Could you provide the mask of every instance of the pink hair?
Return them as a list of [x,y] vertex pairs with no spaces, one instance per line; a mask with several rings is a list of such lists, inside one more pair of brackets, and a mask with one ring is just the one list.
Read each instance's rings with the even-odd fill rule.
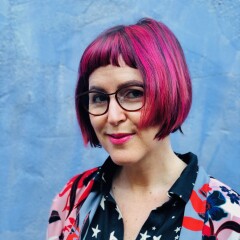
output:
[[192,92],[191,81],[188,69],[182,49],[177,39],[167,26],[162,23],[149,18],[138,21],[136,25],[124,26],[122,25],[111,28],[99,35],[86,49],[81,59],[79,69],[79,77],[76,90],[76,110],[85,145],[90,142],[91,146],[101,146],[91,125],[88,113],[83,108],[79,102],[77,96],[83,92],[88,91],[88,80],[91,73],[99,67],[111,64],[119,67],[119,56],[121,55],[124,61],[127,65],[140,71],[144,80],[145,88],[146,102],[141,114],[140,127],[155,126],[159,126],[159,131],[154,138],[159,140],[162,139],[171,133],[179,129],[181,130],[181,126],[188,114],[191,106],[192,98]]

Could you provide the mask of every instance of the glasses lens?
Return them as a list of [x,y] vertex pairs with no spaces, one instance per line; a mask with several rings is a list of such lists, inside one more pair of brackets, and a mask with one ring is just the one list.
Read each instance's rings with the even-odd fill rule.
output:
[[107,109],[108,105],[108,95],[105,94],[100,92],[90,92],[81,96],[81,104],[83,104],[83,107],[91,114],[96,115],[100,115],[105,113]]
[[139,86],[129,86],[127,87],[122,89],[118,91],[117,96],[118,103],[120,104],[122,108],[128,111],[136,111],[142,108],[144,104],[144,91],[143,87]]

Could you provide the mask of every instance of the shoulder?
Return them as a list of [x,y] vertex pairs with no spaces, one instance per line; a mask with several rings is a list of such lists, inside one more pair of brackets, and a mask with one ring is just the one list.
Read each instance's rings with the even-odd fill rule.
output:
[[97,173],[98,168],[93,168],[75,176],[70,179],[62,189],[60,193],[57,194],[53,200],[50,211],[49,222],[47,234],[48,238],[49,239],[56,236],[61,237],[66,231],[69,232],[71,227],[73,226],[76,219],[76,213],[77,209],[76,207],[82,204],[82,203],[87,197],[93,185],[94,179]]
[[211,177],[209,183],[208,193],[206,197],[206,201],[207,205],[205,215],[205,219],[204,236],[216,236],[219,240],[234,239],[239,239],[240,227],[240,195],[230,187],[222,182],[216,179]]
[[76,196],[78,196],[89,184],[89,183],[93,181],[96,171],[97,173],[98,168],[94,168],[89,170],[88,170],[74,176],[68,181],[62,189],[55,197],[53,200],[53,204],[54,206],[62,211],[69,210],[69,206],[70,198],[71,191],[75,190],[76,192]]
[[218,201],[218,204],[220,204],[220,202],[223,209],[224,210],[233,216],[235,215],[240,218],[240,195],[229,186],[222,182],[216,179],[211,177],[210,179],[209,186],[211,190],[210,191],[208,196],[208,200],[213,200],[213,198],[217,197]]

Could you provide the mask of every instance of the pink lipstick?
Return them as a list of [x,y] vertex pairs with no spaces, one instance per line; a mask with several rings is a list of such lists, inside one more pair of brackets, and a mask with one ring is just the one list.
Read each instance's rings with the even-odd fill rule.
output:
[[132,133],[130,134],[123,133],[120,133],[116,134],[108,134],[110,142],[115,145],[119,145],[123,144],[127,142],[131,139],[133,135]]

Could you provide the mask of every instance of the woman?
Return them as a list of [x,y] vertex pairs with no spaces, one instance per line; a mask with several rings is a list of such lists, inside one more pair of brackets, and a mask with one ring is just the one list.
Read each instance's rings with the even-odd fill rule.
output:
[[170,240],[168,239],[194,240],[198,239],[213,240],[240,239],[240,196],[226,185],[213,178],[210,178],[202,168],[198,166],[197,158],[193,153],[177,154],[172,150],[169,134],[180,129],[189,112],[192,98],[190,77],[181,46],[175,36],[164,24],[151,19],[142,19],[137,24],[128,26],[117,26],[107,30],[98,37],[87,47],[80,62],[79,75],[76,91],[76,108],[78,119],[85,143],[95,147],[101,146],[109,153],[109,157],[101,167],[94,168],[72,178],[54,200],[51,210],[47,239],[109,239],[114,240],[153,239]]

